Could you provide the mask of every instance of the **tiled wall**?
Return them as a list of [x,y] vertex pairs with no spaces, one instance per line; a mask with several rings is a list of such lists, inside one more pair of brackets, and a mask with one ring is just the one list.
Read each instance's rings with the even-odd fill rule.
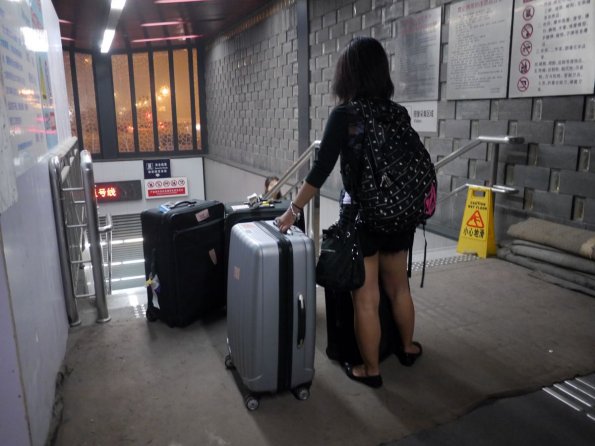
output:
[[207,49],[205,70],[206,102],[208,126],[208,143],[209,153],[217,158],[238,162],[253,168],[275,173],[279,176],[291,166],[298,151],[297,118],[297,39],[295,5],[293,1],[284,1],[273,5],[247,22],[238,30],[220,38]]
[[[394,57],[395,21],[401,17],[438,6],[442,7],[442,43],[440,77],[441,98],[438,104],[438,132],[421,134],[435,161],[479,136],[523,136],[527,143],[520,145],[500,145],[499,151],[498,183],[518,188],[519,194],[496,197],[496,225],[498,238],[504,236],[507,227],[514,222],[533,216],[595,230],[595,95],[533,98],[447,101],[445,97],[448,60],[448,28],[451,2],[436,0],[309,0],[310,49],[310,140],[320,139],[328,114],[336,102],[329,92],[335,63],[340,51],[354,35],[372,36],[382,41],[390,57]],[[293,6],[288,6],[239,34],[214,46],[209,53],[207,80],[210,153],[224,159],[239,161],[256,168],[278,173],[295,154],[297,102],[291,100],[296,94],[295,28],[283,27],[294,24]],[[443,196],[463,183],[483,184],[490,178],[492,148],[483,143],[439,171],[439,190]],[[463,192],[442,203],[432,222],[449,233],[457,236],[465,200]],[[329,197],[338,196],[340,178],[336,170],[322,189]],[[247,57],[255,63],[242,66]],[[253,78],[262,79],[254,85]]]

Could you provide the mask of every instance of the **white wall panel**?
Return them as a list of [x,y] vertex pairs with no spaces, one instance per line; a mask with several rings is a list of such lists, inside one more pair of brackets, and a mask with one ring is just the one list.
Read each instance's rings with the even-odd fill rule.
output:
[[[99,215],[104,215],[108,213],[112,215],[134,214],[150,208],[156,207],[165,202],[182,200],[188,198],[204,199],[205,195],[203,165],[203,157],[195,157],[191,158],[171,158],[171,176],[176,177],[187,177],[189,193],[188,197],[141,200],[111,203],[99,203]],[[104,182],[130,180],[141,180],[144,195],[144,173],[142,160],[132,160],[130,161],[110,161],[93,163],[94,177],[96,183]]]
[[[43,162],[29,169],[17,178],[18,202],[0,215],[0,228],[15,329],[21,378],[23,383],[32,443],[36,445],[44,444],[48,431],[53,406],[56,377],[64,357],[68,333],[68,327],[61,279],[47,163]],[[1,356],[11,351],[12,338],[2,338],[0,346]]]

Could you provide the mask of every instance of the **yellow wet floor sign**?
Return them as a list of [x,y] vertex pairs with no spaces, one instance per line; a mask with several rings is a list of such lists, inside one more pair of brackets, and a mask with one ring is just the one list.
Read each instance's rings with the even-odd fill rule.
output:
[[462,253],[475,253],[480,257],[485,258],[496,253],[496,248],[494,232],[493,211],[493,206],[492,201],[493,193],[489,187],[477,186],[470,186],[468,190],[467,198],[457,246],[457,252]]

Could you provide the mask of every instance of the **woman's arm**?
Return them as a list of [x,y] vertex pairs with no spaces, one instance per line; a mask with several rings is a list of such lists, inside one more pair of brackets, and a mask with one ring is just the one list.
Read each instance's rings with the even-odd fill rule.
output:
[[294,224],[298,217],[303,218],[303,209],[316,193],[319,189],[305,182],[300,188],[295,198],[291,203],[286,212],[276,219],[280,231],[284,233]]
[[347,142],[348,116],[344,107],[337,107],[330,114],[326,124],[317,159],[298,192],[288,210],[280,217],[276,219],[279,229],[285,233],[300,215],[303,219],[303,209],[320,188],[333,170],[342,148],[346,146]]

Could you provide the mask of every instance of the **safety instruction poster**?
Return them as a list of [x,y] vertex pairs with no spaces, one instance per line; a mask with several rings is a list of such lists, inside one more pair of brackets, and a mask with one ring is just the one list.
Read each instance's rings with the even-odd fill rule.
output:
[[186,177],[174,177],[170,178],[144,179],[145,191],[145,198],[150,199],[187,196],[188,194],[188,181]]
[[509,87],[509,97],[592,94],[594,90],[595,74],[595,0],[515,0],[514,19]]
[[467,0],[467,1],[452,3],[450,13],[448,61],[447,66],[447,99],[466,99],[499,98],[506,97],[507,89],[510,37],[510,32],[512,24],[512,12],[513,0]]
[[401,18],[396,21],[396,37],[394,41],[397,62],[394,67],[395,73],[395,98],[399,101],[438,100],[439,96],[439,77],[440,55],[441,25],[441,8],[439,7]]

